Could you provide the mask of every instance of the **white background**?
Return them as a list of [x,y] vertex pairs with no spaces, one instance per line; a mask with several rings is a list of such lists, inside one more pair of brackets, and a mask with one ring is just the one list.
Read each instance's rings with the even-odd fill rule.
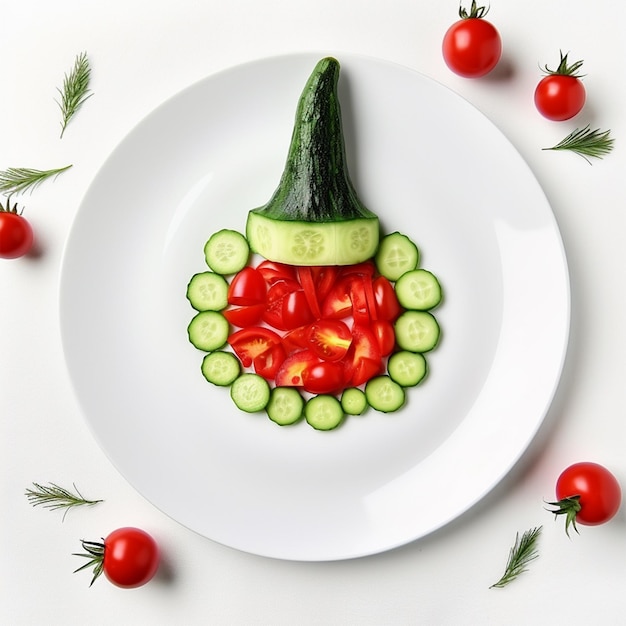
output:
[[[626,576],[626,514],[623,508],[611,524],[584,528],[570,540],[544,507],[560,471],[572,462],[589,459],[607,465],[626,486],[624,353],[626,349],[624,273],[626,95],[623,5],[604,0],[591,4],[582,0],[493,2],[489,17],[503,37],[504,53],[498,69],[487,78],[467,81],[446,68],[440,53],[442,35],[457,16],[457,2],[319,0],[250,2],[109,0],[105,2],[1,0],[0,21],[3,25],[0,169],[19,165],[43,169],[74,163],[71,171],[23,198],[37,237],[36,255],[0,264],[0,447],[1,477],[0,624],[533,624],[624,623]],[[488,116],[516,146],[544,188],[560,226],[570,268],[572,296],[571,340],[562,381],[551,409],[534,443],[506,479],[472,510],[437,533],[392,552],[352,561],[325,563],[284,562],[241,553],[193,534],[151,506],[117,473],[93,439],[75,401],[66,371],[59,336],[58,289],[62,254],[71,224],[86,189],[111,151],[142,118],[171,95],[214,72],[253,59],[284,53],[327,50],[379,57],[418,70],[457,91]],[[73,574],[80,538],[97,538],[127,523],[143,527],[157,536],[165,557],[160,573],[147,587],[121,591],[102,579],[88,589],[88,573]],[[560,48],[583,60],[588,103],[577,119],[562,123],[546,122],[534,109],[532,95],[543,64],[555,65]],[[93,95],[59,141],[55,91],[79,51],[87,50],[93,65]],[[61,514],[30,507],[23,492],[33,481],[77,485],[87,495],[106,499],[100,507]],[[591,166],[574,154],[543,152],[576,127],[587,124],[612,131],[617,143],[613,154]],[[502,591],[488,588],[499,576],[516,533],[543,523],[540,556],[523,576]]]

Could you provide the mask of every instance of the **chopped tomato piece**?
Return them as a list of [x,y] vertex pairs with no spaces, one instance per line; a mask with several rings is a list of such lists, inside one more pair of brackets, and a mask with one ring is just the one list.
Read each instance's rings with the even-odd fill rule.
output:
[[376,269],[373,261],[369,260],[354,265],[342,266],[340,272],[342,276],[357,275],[364,276],[373,277]]
[[303,384],[302,378],[303,370],[308,366],[319,362],[319,359],[310,351],[306,349],[290,354],[283,362],[276,374],[275,381],[277,386],[292,386],[301,387]]
[[308,343],[309,325],[304,325],[286,332],[282,337],[282,344],[288,354],[308,347]]
[[281,337],[275,332],[267,328],[258,326],[253,326],[237,331],[229,336],[228,341],[244,367],[249,367],[257,357],[276,345],[280,345]]
[[367,300],[365,288],[365,282],[369,281],[369,278],[364,278],[354,277],[351,283],[350,292],[350,298],[352,302],[352,314],[355,324],[361,325],[367,325],[371,320]]
[[239,327],[246,327],[258,324],[261,320],[266,307],[264,304],[256,304],[258,305],[238,306],[240,307],[232,306],[222,311],[225,318],[233,325]]
[[346,358],[349,362],[348,368],[351,373],[350,383],[355,386],[362,384],[374,376],[382,372],[383,368],[383,362],[376,338],[368,326],[356,325],[352,328],[353,340]]
[[294,266],[268,260],[263,260],[256,268],[262,275],[269,286],[280,280],[296,280],[296,272]]
[[290,330],[314,321],[314,316],[309,306],[307,298],[303,290],[299,290],[288,294],[284,297],[282,305],[282,330]]
[[322,304],[322,317],[336,319],[341,319],[352,315],[352,302],[350,296],[350,287],[353,277],[348,276],[336,282],[327,295]]
[[340,363],[328,361],[319,361],[321,362],[307,365],[302,372],[302,381],[304,390],[310,393],[317,394],[329,394],[336,393],[342,390],[345,385],[344,374],[344,367]]
[[399,303],[393,286],[389,280],[382,276],[378,276],[374,280],[372,284],[378,319],[393,321],[400,315],[402,309]]
[[395,331],[392,322],[385,320],[375,320],[370,326],[377,343],[378,348],[382,357],[389,356],[394,349],[396,344]]
[[346,354],[352,342],[352,334],[350,329],[345,323],[340,320],[328,319],[322,319],[313,323],[308,327],[307,338],[308,346],[316,355],[322,359],[330,361],[334,361],[342,359]]
[[339,270],[337,266],[319,266],[311,268],[315,285],[318,302],[323,303],[334,284],[337,278]]
[[314,318],[317,319],[321,318],[321,313],[318,298],[311,268],[307,266],[297,267],[297,275],[301,284],[310,310]]
[[265,281],[261,273],[256,269],[250,266],[246,266],[234,276],[229,286],[227,298],[230,304],[243,306],[248,305],[264,304],[266,302],[267,288]]
[[273,380],[287,356],[285,350],[281,344],[273,345],[253,359],[254,368],[256,373],[268,380]]

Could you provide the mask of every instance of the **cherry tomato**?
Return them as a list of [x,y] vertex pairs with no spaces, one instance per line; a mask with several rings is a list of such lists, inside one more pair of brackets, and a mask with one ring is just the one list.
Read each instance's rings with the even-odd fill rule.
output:
[[229,286],[227,297],[229,304],[238,305],[253,305],[262,304],[266,303],[267,291],[266,283],[261,272],[251,266],[246,266],[234,276]]
[[259,326],[253,326],[236,331],[229,336],[228,341],[244,367],[250,367],[258,356],[275,346],[281,344],[281,337],[275,332],[270,329]]
[[268,285],[271,285],[280,280],[295,280],[296,276],[295,267],[290,265],[285,264],[268,260],[263,260],[256,268],[263,276]]
[[562,121],[572,118],[582,110],[586,100],[586,90],[577,72],[582,65],[582,61],[578,61],[569,66],[567,60],[567,54],[561,54],[561,60],[557,70],[550,70],[546,65],[545,70],[547,74],[538,84],[535,90],[534,99],[537,110],[546,118],[555,121]]
[[103,571],[110,582],[119,587],[126,588],[134,588],[143,585],[152,579],[156,573],[160,562],[160,552],[156,541],[146,532],[137,528],[125,527],[116,530],[111,533],[101,542],[81,541],[86,553],[78,556],[83,556],[91,560],[75,571],[94,566],[91,585]]
[[354,386],[359,386],[374,376],[382,372],[383,366],[382,357],[378,347],[378,343],[372,331],[369,327],[355,325],[352,330],[353,340],[345,360],[349,361],[348,368],[351,374],[350,383]]
[[269,325],[280,330],[291,330],[314,320],[300,284],[295,280],[278,280],[269,288],[267,295],[267,307],[262,319]]
[[389,356],[394,349],[396,343],[394,326],[389,320],[376,320],[371,323],[371,329],[376,340],[381,356]]
[[500,36],[496,28],[483,18],[489,10],[484,7],[478,7],[475,0],[472,0],[471,8],[469,14],[462,6],[459,10],[460,20],[454,23],[447,31],[443,39],[442,50],[444,60],[450,70],[461,76],[468,78],[477,78],[485,75],[494,69],[501,57],[502,45]]
[[336,280],[338,275],[338,266],[318,266],[310,268],[313,274],[318,302],[322,303],[325,299],[330,291]]
[[277,344],[272,346],[268,349],[255,357],[253,361],[254,370],[259,375],[269,381],[273,381],[279,369],[286,358],[286,352],[282,344]]
[[571,525],[576,529],[576,524],[591,525],[603,524],[613,518],[619,510],[621,503],[621,488],[615,476],[603,466],[593,462],[580,462],[570,466],[563,471],[557,480],[556,487],[557,502],[548,503],[557,508],[553,512],[557,515],[561,514],[566,516],[566,533]]
[[222,311],[223,316],[233,325],[242,328],[258,324],[261,320],[265,311],[266,307],[264,304],[256,304],[258,305],[253,305],[234,307],[230,307]]
[[304,369],[319,362],[317,356],[310,350],[305,349],[293,353],[286,358],[277,372],[275,379],[276,386],[290,386],[301,387],[303,383],[302,378]]
[[307,338],[308,347],[320,358],[329,361],[336,361],[344,357],[350,347],[352,340],[352,334],[350,329],[345,323],[340,320],[328,319],[322,319],[313,323],[308,327]]
[[302,370],[302,385],[305,391],[315,394],[331,394],[336,393],[345,387],[345,371],[343,365],[337,362],[327,361],[320,361],[316,363],[308,365]]
[[321,311],[323,318],[341,319],[352,315],[352,301],[350,295],[350,286],[352,281],[352,277],[344,277],[336,282],[327,295],[322,304]]
[[400,315],[402,309],[399,303],[393,286],[388,279],[382,276],[378,276],[373,282],[373,289],[378,319],[393,321]]
[[25,255],[31,250],[33,242],[33,231],[28,221],[17,212],[17,204],[12,209],[7,201],[6,207],[0,204],[0,258],[9,259],[17,258]]

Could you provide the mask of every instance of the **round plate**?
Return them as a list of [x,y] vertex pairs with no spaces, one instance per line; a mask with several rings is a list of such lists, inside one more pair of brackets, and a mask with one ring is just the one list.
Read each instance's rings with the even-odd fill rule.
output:
[[208,384],[199,372],[202,355],[188,343],[186,328],[193,314],[184,294],[189,278],[205,268],[202,246],[211,234],[223,227],[243,231],[248,210],[266,203],[277,184],[285,161],[298,97],[320,55],[301,54],[256,61],[210,76],[168,100],[140,123],[110,156],[88,190],[71,231],[63,262],[60,302],[62,340],[72,382],[93,434],[116,467],[141,494],[181,524],[217,542],[251,553],[290,560],[338,560],[381,552],[420,538],[457,517],[488,493],[507,473],[527,447],[547,412],[560,376],[569,328],[569,284],[563,247],[552,211],[534,176],[511,144],[480,112],[445,87],[409,69],[379,60],[342,54],[339,88],[351,176],[363,202],[380,217],[384,232],[404,231],[421,247],[422,265],[440,277],[446,297],[436,314],[443,330],[440,346],[428,356],[430,372],[426,382],[409,391],[407,406],[393,415],[371,411],[330,432],[317,432],[304,423],[279,428],[262,414],[244,414],[233,406],[228,391]]

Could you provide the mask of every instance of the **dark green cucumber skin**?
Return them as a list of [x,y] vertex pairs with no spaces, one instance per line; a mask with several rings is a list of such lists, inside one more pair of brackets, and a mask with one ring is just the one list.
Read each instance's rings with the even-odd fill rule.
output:
[[298,103],[290,146],[285,166],[278,187],[267,204],[254,210],[268,218],[280,221],[334,222],[360,218],[378,219],[376,215],[362,204],[351,181],[347,167],[340,106],[337,90],[340,68],[339,62],[330,56],[318,62],[307,82]]

